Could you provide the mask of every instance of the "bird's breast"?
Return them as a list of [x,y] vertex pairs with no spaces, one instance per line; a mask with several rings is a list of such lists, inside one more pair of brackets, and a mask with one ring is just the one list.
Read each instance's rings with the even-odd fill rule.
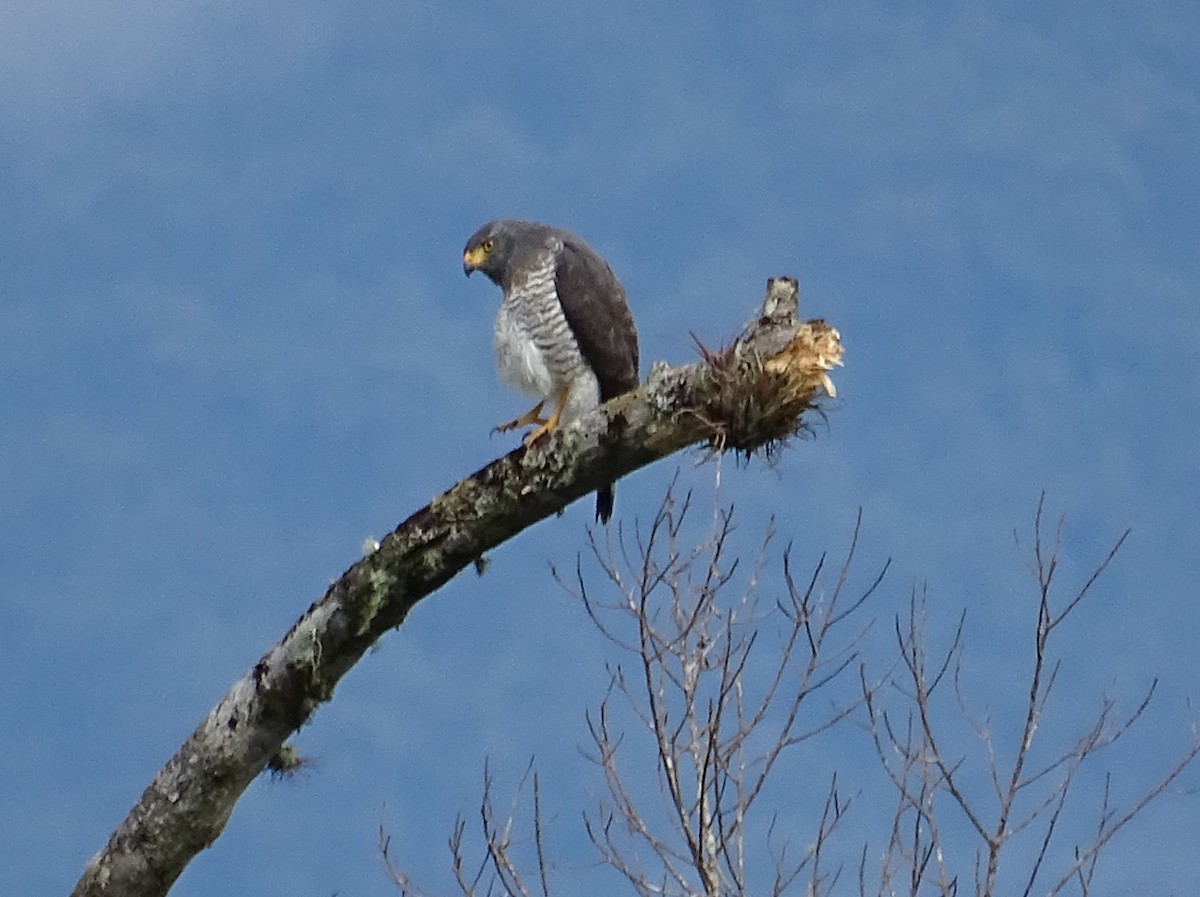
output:
[[499,376],[507,386],[541,398],[553,397],[563,386],[580,393],[581,406],[589,401],[583,397],[592,391],[581,379],[594,383],[595,378],[583,357],[576,339],[567,321],[556,291],[554,261],[547,256],[524,281],[511,284],[506,290],[495,324],[494,335]]
[[555,388],[555,380],[547,363],[546,354],[539,345],[531,329],[514,310],[506,300],[501,306],[496,318],[494,329],[494,344],[496,349],[498,374],[502,382],[510,388],[541,398],[551,395]]

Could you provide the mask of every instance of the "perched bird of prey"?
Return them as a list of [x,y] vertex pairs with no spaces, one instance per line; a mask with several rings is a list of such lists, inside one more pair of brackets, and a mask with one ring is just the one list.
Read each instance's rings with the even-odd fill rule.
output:
[[[567,231],[528,221],[501,219],[486,224],[468,239],[463,256],[465,274],[479,270],[503,289],[503,299],[493,327],[499,376],[507,386],[537,397],[540,401],[525,415],[496,428],[501,432],[528,425],[536,426],[524,439],[527,447],[544,434],[575,419],[608,400],[638,386],[638,338],[624,290],[607,263],[579,237]],[[607,524],[613,510],[613,486],[609,484],[597,492],[596,519]],[[549,417],[541,417],[547,403],[554,403]]]

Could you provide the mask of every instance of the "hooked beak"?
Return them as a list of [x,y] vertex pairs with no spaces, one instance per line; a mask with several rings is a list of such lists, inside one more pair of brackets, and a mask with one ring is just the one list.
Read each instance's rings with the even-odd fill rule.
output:
[[477,270],[484,260],[485,254],[482,247],[477,246],[464,252],[463,259],[463,264],[464,274],[469,276],[476,270]]

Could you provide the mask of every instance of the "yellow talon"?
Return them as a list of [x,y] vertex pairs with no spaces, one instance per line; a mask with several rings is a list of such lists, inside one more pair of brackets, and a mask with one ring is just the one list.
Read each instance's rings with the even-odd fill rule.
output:
[[547,422],[539,416],[545,404],[545,399],[536,405],[529,411],[525,414],[511,421],[497,425],[492,432],[506,432],[531,424],[543,425]]
[[555,407],[549,418],[544,419],[540,416],[545,404],[545,399],[524,415],[514,420],[496,427],[494,432],[506,432],[524,426],[532,424],[536,425],[534,429],[522,439],[527,449],[544,436],[558,427],[569,396],[569,390],[566,386],[559,390],[556,398]]

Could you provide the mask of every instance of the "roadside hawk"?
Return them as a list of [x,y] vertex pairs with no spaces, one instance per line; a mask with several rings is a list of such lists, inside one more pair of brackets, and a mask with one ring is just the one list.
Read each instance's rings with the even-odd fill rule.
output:
[[[606,401],[638,386],[638,337],[625,292],[607,263],[578,236],[560,229],[528,221],[501,219],[485,224],[467,241],[463,256],[465,274],[479,270],[503,289],[503,298],[493,327],[499,377],[508,386],[539,398],[538,403],[526,414],[496,428],[502,432],[529,425],[535,425],[524,441],[528,447],[547,432],[571,422]],[[606,524],[613,510],[613,487],[610,483],[597,491],[596,518]],[[540,416],[548,402],[554,405],[548,418]]]

